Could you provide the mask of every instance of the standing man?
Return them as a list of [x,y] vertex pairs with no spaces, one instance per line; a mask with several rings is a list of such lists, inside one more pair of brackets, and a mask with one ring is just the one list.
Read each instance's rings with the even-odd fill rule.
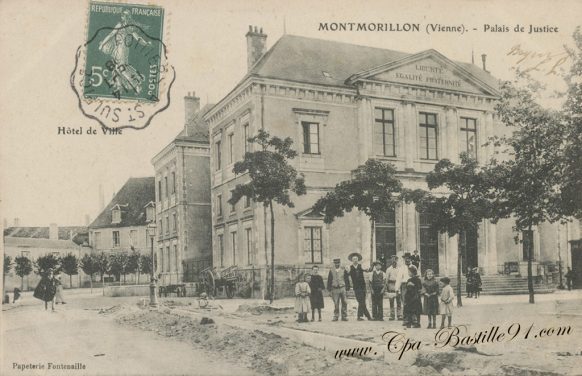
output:
[[364,275],[364,271],[360,263],[358,263],[362,260],[362,256],[359,252],[354,252],[347,257],[353,262],[351,263],[349,275],[351,278],[355,296],[358,303],[357,320],[359,321],[363,321],[362,316],[366,316],[368,320],[372,320],[371,316],[366,306],[366,281]]
[[565,275],[567,287],[570,292],[572,288],[572,283],[574,275],[570,267],[567,267],[567,272]]
[[340,312],[340,301],[341,303],[341,321],[348,321],[347,316],[347,295],[346,291],[350,289],[349,276],[347,271],[341,267],[339,258],[333,259],[334,265],[329,272],[327,284],[327,288],[331,295],[334,305],[334,314],[333,321],[338,321],[338,317]]
[[378,260],[374,262],[374,270],[370,274],[370,278],[372,301],[372,314],[373,320],[378,321],[383,321],[383,299],[386,285],[385,278],[385,274],[382,270],[382,262]]
[[415,266],[420,274],[421,274],[420,263],[421,265],[421,258],[419,255],[418,250],[414,250],[413,253],[413,255],[411,257],[411,264]]
[[405,306],[406,284],[409,278],[409,266],[411,266],[411,256],[409,252],[406,252],[403,257],[404,263],[398,267],[398,278],[396,284],[396,289],[400,294],[400,298],[402,302],[403,310],[404,312]]
[[386,287],[387,295],[389,300],[390,308],[390,320],[395,320],[395,309],[394,304],[396,300],[397,312],[397,319],[402,321],[403,317],[403,313],[400,292],[399,288],[397,287],[397,283],[399,279],[399,269],[397,264],[398,258],[397,256],[393,256],[391,261],[391,265],[386,271]]

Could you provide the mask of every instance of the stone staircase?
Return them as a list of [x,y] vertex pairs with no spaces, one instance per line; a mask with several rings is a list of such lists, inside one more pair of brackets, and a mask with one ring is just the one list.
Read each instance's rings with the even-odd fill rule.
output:
[[[528,293],[527,277],[508,275],[493,275],[489,276],[481,276],[482,284],[481,289],[482,287],[481,295],[501,295],[524,294]],[[554,293],[555,287],[540,283],[536,283],[534,277],[534,291],[536,294],[541,293]],[[466,279],[463,275],[461,285],[464,296],[466,296]],[[451,277],[451,285],[456,293],[456,275]]]

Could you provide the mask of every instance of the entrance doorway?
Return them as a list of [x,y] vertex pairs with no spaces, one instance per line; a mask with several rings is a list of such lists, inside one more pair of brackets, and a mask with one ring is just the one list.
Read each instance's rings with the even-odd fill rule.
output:
[[468,267],[474,268],[479,266],[478,263],[478,241],[477,243],[478,234],[476,230],[471,230],[466,232],[466,237],[463,237],[462,232],[459,236],[461,237],[461,243],[462,251],[461,249],[462,259],[462,272],[466,273]]
[[[576,241],[571,241],[571,249],[572,273],[574,274],[572,283],[574,288],[582,288],[582,240],[578,240]],[[563,272],[566,273],[566,271]]]
[[387,268],[390,258],[396,254],[396,235],[395,214],[395,210],[393,209],[388,211],[378,219],[375,225],[376,256],[376,257],[383,262],[383,268]]
[[420,213],[419,216],[420,221],[419,232],[420,247],[419,251],[421,260],[420,268],[423,274],[427,269],[432,269],[435,274],[439,275],[438,245],[438,232],[432,228],[432,224],[430,220],[430,216],[424,213]]

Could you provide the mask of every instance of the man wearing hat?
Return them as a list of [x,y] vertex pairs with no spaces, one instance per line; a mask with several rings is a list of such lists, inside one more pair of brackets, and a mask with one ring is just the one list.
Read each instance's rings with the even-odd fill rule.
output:
[[359,263],[362,259],[362,255],[357,252],[353,252],[347,257],[352,261],[352,265],[350,267],[349,275],[351,278],[355,296],[358,303],[357,320],[362,321],[363,320],[362,316],[366,316],[368,320],[373,320],[366,306],[366,281],[364,277],[364,271],[360,263]]
[[404,263],[398,267],[398,278],[396,284],[396,289],[400,294],[400,298],[402,302],[403,310],[404,312],[405,308],[405,304],[406,284],[409,278],[409,267],[411,264],[411,255],[408,251],[403,255]]
[[340,266],[341,262],[339,258],[333,260],[334,265],[330,270],[328,275],[327,288],[331,295],[334,305],[334,314],[333,321],[338,321],[338,317],[340,312],[340,301],[341,303],[341,317],[342,321],[348,321],[347,316],[347,295],[346,291],[350,289],[349,275],[345,269]]
[[397,316],[398,321],[403,319],[403,313],[401,300],[399,288],[397,288],[397,283],[399,279],[399,274],[400,272],[397,264],[398,260],[398,256],[392,256],[391,265],[386,271],[386,290],[390,305],[390,320],[395,320],[395,309],[394,305],[396,300]]
[[372,307],[372,314],[373,320],[379,321],[383,321],[383,299],[386,285],[385,274],[382,270],[382,262],[378,260],[373,263],[375,269],[370,273],[369,278],[371,287]]

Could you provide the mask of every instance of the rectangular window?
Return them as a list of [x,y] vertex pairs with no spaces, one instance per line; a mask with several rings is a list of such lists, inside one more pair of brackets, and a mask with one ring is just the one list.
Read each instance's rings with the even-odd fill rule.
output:
[[166,264],[166,271],[168,272],[172,271],[170,270],[171,266],[171,261],[170,246],[166,247],[166,251],[167,261],[165,264]]
[[120,236],[119,231],[114,231],[112,232],[113,238],[113,247],[116,248],[120,246]]
[[215,144],[216,153],[215,156],[215,168],[217,171],[221,169],[221,158],[222,154],[221,147],[221,141],[216,141]]
[[174,213],[172,214],[173,218],[172,227],[172,232],[175,233],[176,233],[177,229],[177,217],[176,213]]
[[96,248],[100,248],[101,246],[101,233],[99,232],[95,232],[94,235],[94,247]]
[[135,246],[137,243],[137,230],[130,230],[129,235],[129,243],[131,247],[135,247]]
[[112,223],[116,224],[121,222],[121,211],[118,209],[116,209],[112,211]]
[[162,183],[160,179],[158,182],[158,201],[160,201],[161,203],[162,197]]
[[176,176],[175,172],[172,172],[172,194],[175,194],[176,192]]
[[419,212],[419,241],[420,239],[419,247],[421,262],[421,266],[423,270],[432,269],[435,274],[439,275],[438,235],[438,231],[433,228],[431,216],[424,212]]
[[305,257],[306,263],[322,263],[322,227],[310,227],[304,227],[304,247]]
[[149,222],[154,220],[154,207],[152,206],[148,206],[146,209],[146,221]]
[[174,270],[176,273],[179,269],[178,268],[179,263],[178,260],[178,250],[177,245],[175,245],[173,246],[174,250]]
[[303,132],[304,154],[320,154],[319,139],[319,123],[303,122],[302,121]]
[[166,216],[165,221],[165,233],[168,234],[170,233],[169,218],[170,217]]
[[168,178],[166,175],[164,178],[164,182],[165,196],[168,197],[170,193],[168,183]]
[[380,215],[375,224],[376,257],[385,261],[390,260],[392,256],[396,256],[396,220],[395,209],[388,209]]
[[247,259],[248,265],[254,264],[254,259],[252,249],[252,232],[251,228],[247,228],[246,230],[245,228],[245,236],[247,252]]
[[429,113],[425,113],[421,112],[419,115],[420,119],[419,125],[420,141],[420,158],[427,160],[434,160],[438,159],[437,149],[438,145],[437,134],[437,121],[436,114]]
[[159,228],[157,232],[160,235],[164,234],[163,233],[163,221],[162,217],[159,221]]
[[251,199],[247,196],[245,196],[244,199],[244,208],[250,208],[251,204]]
[[236,265],[237,263],[236,253],[237,251],[237,239],[236,237],[237,233],[238,232],[234,231],[232,232],[231,233],[231,241],[232,261],[232,265]]
[[218,237],[217,245],[219,253],[220,267],[223,267],[224,265],[224,247],[223,234],[220,234],[216,236]]
[[160,253],[160,260],[159,271],[162,272],[164,271],[164,261],[165,257],[164,253],[164,249],[163,247],[159,249]]
[[476,119],[471,118],[467,118],[461,117],[461,123],[459,139],[459,152],[465,152],[471,157],[475,159],[477,158],[477,140]]
[[246,153],[250,152],[250,143],[248,139],[249,139],[249,125],[248,123],[243,125],[243,129],[244,145],[244,152]]
[[229,163],[233,163],[234,161],[234,133],[230,133],[228,136],[228,140],[229,156]]
[[376,155],[395,157],[396,156],[395,149],[395,140],[394,117],[393,109],[375,108],[374,113],[375,117],[374,132],[374,147]]
[[223,215],[222,202],[222,196],[223,195],[219,194],[216,199],[217,211],[217,216],[220,217]]
[[[230,212],[231,214],[235,212],[236,210],[236,204],[230,203]],[[230,193],[230,195],[231,199],[232,199],[234,191],[235,190],[231,190]]]

